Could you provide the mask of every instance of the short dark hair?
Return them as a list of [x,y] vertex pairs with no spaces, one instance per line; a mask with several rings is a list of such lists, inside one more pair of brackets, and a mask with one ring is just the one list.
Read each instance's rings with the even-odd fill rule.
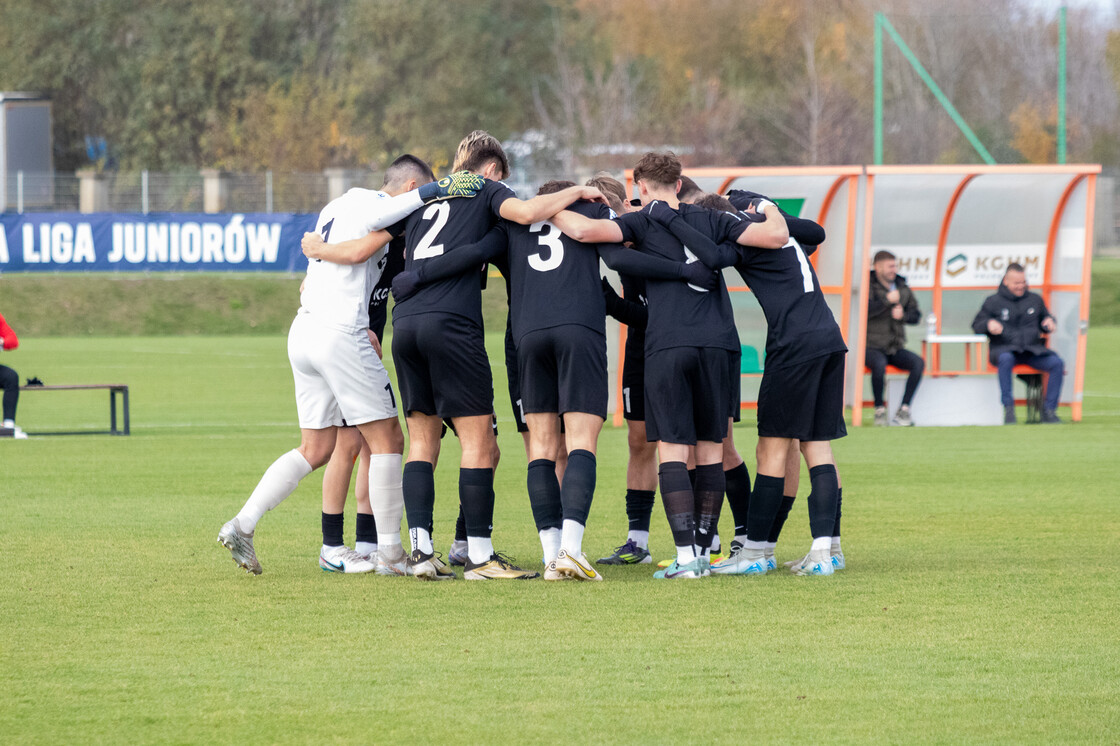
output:
[[402,184],[414,175],[419,183],[425,184],[435,180],[434,174],[430,166],[423,160],[411,154],[404,154],[399,157],[386,169],[382,188]]
[[1007,273],[1014,271],[1025,273],[1025,268],[1020,264],[1015,262],[1011,262],[1006,268],[1004,277],[1006,277]]
[[720,195],[712,193],[705,193],[693,202],[694,205],[714,210],[737,214],[738,210],[724,197]]
[[678,192],[678,198],[682,201],[690,200],[695,197],[703,193],[699,186],[689,177],[682,174],[680,177],[681,186]]
[[475,173],[481,172],[489,162],[497,163],[501,171],[500,177],[504,179],[509,176],[510,170],[508,158],[504,150],[496,140],[490,141],[481,141],[475,144],[461,163],[461,169]]
[[645,181],[660,185],[675,187],[678,180],[681,176],[681,163],[674,153],[667,151],[663,153],[648,152],[641,158],[634,168],[633,177],[635,181]]
[[574,182],[566,180],[550,180],[541,185],[538,190],[537,194],[540,195],[552,194],[572,186],[577,186]]
[[898,257],[891,252],[886,250],[879,250],[874,256],[873,260],[873,264],[877,264],[881,261],[888,260],[894,260]]

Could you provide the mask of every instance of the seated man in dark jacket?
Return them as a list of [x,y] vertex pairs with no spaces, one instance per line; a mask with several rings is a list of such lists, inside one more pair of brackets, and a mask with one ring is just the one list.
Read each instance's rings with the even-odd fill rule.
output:
[[880,251],[875,255],[869,285],[870,289],[868,307],[865,362],[871,373],[876,426],[886,426],[888,422],[883,392],[886,366],[889,364],[909,372],[901,404],[891,422],[896,425],[908,426],[913,424],[910,413],[910,404],[924,371],[924,359],[905,348],[905,324],[919,324],[921,313],[915,298],[904,277],[897,275],[897,263],[895,255],[888,251]]
[[975,332],[989,335],[990,362],[997,367],[1002,401],[1005,412],[1005,424],[1012,424],[1016,422],[1012,384],[1012,370],[1015,365],[1027,365],[1049,375],[1041,419],[1043,423],[1061,423],[1055,412],[1063,382],[1064,363],[1058,355],[1047,348],[1042,334],[1055,331],[1056,323],[1039,295],[1028,291],[1024,268],[1020,264],[1012,263],[1008,267],[997,293],[986,298],[971,327]]

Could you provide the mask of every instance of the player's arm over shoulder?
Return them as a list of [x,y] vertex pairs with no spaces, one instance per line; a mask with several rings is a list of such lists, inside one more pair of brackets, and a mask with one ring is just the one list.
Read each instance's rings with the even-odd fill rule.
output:
[[537,195],[528,200],[520,200],[515,197],[507,199],[502,203],[499,209],[500,216],[509,221],[526,225],[549,219],[579,199],[598,201],[605,201],[600,192],[592,187],[580,186],[572,186],[550,194]]
[[567,236],[581,243],[621,243],[624,239],[623,229],[617,220],[598,218],[591,218],[572,210],[564,210],[552,216],[550,221]]
[[739,245],[770,249],[780,249],[786,245],[790,237],[789,229],[781,212],[774,203],[766,203],[763,210],[763,214],[766,219],[762,221],[742,221],[746,224],[735,239]]
[[388,230],[377,230],[358,238],[332,244],[325,242],[320,233],[306,232],[300,242],[303,253],[310,259],[322,260],[337,264],[359,264],[366,261],[387,244],[394,237]]

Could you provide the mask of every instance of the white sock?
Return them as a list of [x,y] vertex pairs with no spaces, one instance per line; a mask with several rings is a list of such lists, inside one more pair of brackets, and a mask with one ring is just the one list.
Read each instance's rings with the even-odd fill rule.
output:
[[745,540],[743,544],[743,549],[755,552],[763,552],[766,542],[762,542],[749,540]]
[[473,537],[468,535],[468,555],[472,563],[476,565],[487,562],[494,553],[491,537]]
[[295,490],[299,482],[314,470],[298,450],[293,449],[276,460],[266,471],[255,489],[237,516],[241,530],[251,534],[262,516],[268,511],[276,507]]
[[356,542],[355,547],[355,551],[361,555],[374,556],[378,550],[378,546],[376,543],[364,542]]
[[3,427],[10,429],[14,429],[15,425],[14,420],[10,419],[4,419],[3,422]]
[[628,540],[633,541],[638,546],[643,549],[648,549],[649,531],[640,531],[632,530],[628,532]]
[[769,554],[771,554],[775,551],[776,547],[776,542],[763,542],[764,547],[764,551]]
[[[370,456],[369,479],[369,492],[371,506],[377,529],[378,545],[397,545],[401,544],[400,529],[404,509],[402,483],[402,454],[374,454]],[[432,552],[429,536],[426,552]]]
[[841,537],[836,536],[831,537],[831,551],[836,552],[841,551]]
[[579,557],[582,552],[582,542],[585,526],[577,521],[568,519],[563,520],[563,527],[561,539],[561,549],[566,552],[569,556]]
[[696,557],[695,546],[690,544],[689,546],[677,546],[677,563],[682,566],[695,561]]
[[706,550],[705,554],[709,554],[711,550],[717,549],[722,550],[719,534],[717,532],[713,537],[710,546],[709,550]]
[[738,535],[737,533],[734,537],[734,541],[738,541],[741,545],[745,546],[747,541],[747,534]]
[[[418,549],[426,554],[433,553],[433,548],[431,536],[427,530],[422,528],[410,528],[409,533],[413,551]],[[380,533],[379,531],[379,545],[381,544]]]
[[321,550],[321,556],[326,556],[329,551],[335,550],[341,548],[323,544]]
[[555,528],[550,528],[539,531],[543,553],[543,557],[545,564],[549,563],[557,558],[561,545],[562,530]]
[[818,537],[813,539],[811,547],[811,551],[824,550],[829,551],[831,547],[832,538],[828,536],[821,537]]

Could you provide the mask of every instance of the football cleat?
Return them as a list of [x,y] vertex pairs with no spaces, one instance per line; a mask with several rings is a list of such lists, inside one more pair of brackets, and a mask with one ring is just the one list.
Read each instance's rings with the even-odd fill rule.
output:
[[513,564],[511,559],[499,553],[495,552],[486,562],[476,564],[468,559],[465,565],[464,579],[473,580],[508,579],[518,580],[531,579],[539,577],[539,573],[522,569]]
[[411,574],[408,557],[400,544],[391,546],[379,547],[376,562],[376,568],[375,572],[379,575],[404,576]]
[[829,549],[821,549],[819,550],[811,550],[803,559],[791,566],[791,570],[794,574],[804,576],[828,576],[834,574],[834,569]]
[[344,573],[351,574],[373,572],[377,566],[364,556],[346,546],[338,546],[322,551],[319,558],[319,567],[326,572]]
[[845,569],[846,565],[845,559],[842,551],[840,545],[836,544],[833,544],[830,551],[832,564],[835,570],[841,570]]
[[633,540],[628,539],[624,544],[616,548],[614,552],[609,556],[598,559],[596,564],[614,565],[637,564],[648,564],[652,562],[652,558],[650,552],[646,549],[639,546]]
[[419,579],[432,581],[457,579],[455,573],[444,563],[439,555],[435,553],[425,553],[416,548],[409,559],[409,573]]
[[739,574],[748,575],[763,575],[771,569],[768,564],[763,550],[754,550],[743,548],[721,562],[712,565],[711,570],[714,574],[729,575]]
[[242,531],[238,520],[236,517],[222,526],[218,536],[217,541],[231,551],[232,557],[236,564],[245,569],[249,574],[262,574],[262,568],[256,557],[253,542],[254,532],[246,533]]
[[448,555],[448,560],[451,566],[464,566],[468,559],[468,542],[465,540],[455,540],[451,545]]
[[704,556],[702,555],[695,560],[699,572],[702,577],[706,577],[711,575],[711,561],[717,559],[723,559],[718,555]]
[[764,549],[764,555],[766,562],[767,570],[774,570],[777,568],[777,564],[774,551],[772,548]]
[[566,577],[578,580],[591,581],[602,581],[603,577],[592,567],[585,554],[581,552],[578,556],[570,554],[561,549],[554,563],[550,563],[550,567],[554,565],[558,573]]
[[898,426],[913,426],[914,424],[911,418],[910,409],[908,405],[903,405],[899,407],[891,421],[891,425]]
[[674,558],[666,568],[657,571],[652,575],[656,579],[698,579],[702,577],[700,568],[697,560],[681,566]]
[[568,576],[561,574],[558,570],[556,561],[554,560],[547,564],[542,578],[547,581],[554,581],[567,580]]

